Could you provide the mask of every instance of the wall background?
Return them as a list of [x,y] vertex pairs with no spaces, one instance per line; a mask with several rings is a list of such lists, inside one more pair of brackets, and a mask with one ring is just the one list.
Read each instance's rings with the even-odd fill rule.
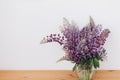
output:
[[108,56],[106,60],[106,61],[101,63],[101,68],[99,69],[120,69],[120,61],[119,63],[120,57],[120,9],[119,0],[0,0],[0,70],[39,70],[44,69],[42,70],[55,69],[71,69],[74,65],[69,62],[65,61],[58,63],[56,63],[57,60],[64,55],[64,52],[62,51],[60,46],[56,43],[47,44],[41,45],[39,44],[41,39],[45,36],[50,34],[51,33],[59,33],[59,26],[62,25],[62,18],[65,17],[69,20],[74,20],[78,25],[81,28],[86,25],[89,21],[89,16],[92,16],[96,24],[102,24],[104,28],[108,28],[112,31],[105,45],[106,50],[107,48]]

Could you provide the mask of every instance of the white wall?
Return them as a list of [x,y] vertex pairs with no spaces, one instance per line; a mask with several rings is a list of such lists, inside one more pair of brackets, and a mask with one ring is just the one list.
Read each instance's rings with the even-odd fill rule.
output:
[[65,17],[69,20],[74,20],[78,25],[81,28],[88,23],[89,19],[89,16],[92,16],[97,24],[102,24],[104,29],[105,28],[109,28],[111,31],[111,33],[105,45],[106,50],[107,48],[108,56],[106,61],[101,63],[101,68],[99,69],[120,69],[120,61],[119,63],[120,57],[120,4],[119,0],[0,0],[0,69],[2,70],[6,69],[10,70],[21,69],[51,69],[71,69],[74,65],[69,62],[65,61],[58,63],[56,63],[57,60],[64,55],[64,52],[62,51],[60,46],[56,43],[54,43],[42,45],[39,44],[41,39],[45,36],[50,34],[51,33],[60,33],[59,29],[59,25],[62,25],[62,18]]

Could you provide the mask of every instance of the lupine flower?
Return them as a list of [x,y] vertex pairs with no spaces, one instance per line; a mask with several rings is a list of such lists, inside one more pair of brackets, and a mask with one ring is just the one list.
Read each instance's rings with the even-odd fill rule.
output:
[[71,62],[78,64],[76,65],[82,64],[80,65],[84,65],[87,67],[85,68],[91,67],[91,62],[95,68],[99,67],[100,66],[95,64],[97,63],[98,65],[99,61],[99,60],[103,60],[103,57],[106,56],[105,51],[106,51],[104,47],[103,46],[105,43],[106,39],[108,36],[110,32],[109,29],[106,29],[102,30],[102,26],[100,25],[95,26],[97,25],[95,25],[93,20],[90,16],[90,23],[86,26],[80,30],[76,24],[74,23],[75,22],[69,23],[67,19],[64,18],[64,21],[62,26],[61,29],[62,36],[59,34],[50,34],[49,36],[42,38],[44,39],[40,42],[43,43],[56,42],[60,44],[65,52],[65,56],[64,56],[60,59],[58,61],[64,60],[73,61]]

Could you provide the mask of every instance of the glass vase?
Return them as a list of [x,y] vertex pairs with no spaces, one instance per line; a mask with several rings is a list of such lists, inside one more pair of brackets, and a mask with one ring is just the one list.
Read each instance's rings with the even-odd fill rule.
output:
[[93,68],[87,68],[89,69],[78,67],[77,68],[77,72],[79,80],[92,80],[92,77],[96,70],[93,70]]

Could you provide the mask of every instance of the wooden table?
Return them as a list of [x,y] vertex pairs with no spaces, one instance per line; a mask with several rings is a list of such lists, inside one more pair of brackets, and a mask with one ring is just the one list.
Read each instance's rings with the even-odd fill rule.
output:
[[[0,80],[78,80],[77,74],[76,73],[69,70],[0,70]],[[94,75],[92,80],[120,80],[120,70],[98,70],[95,75]]]

